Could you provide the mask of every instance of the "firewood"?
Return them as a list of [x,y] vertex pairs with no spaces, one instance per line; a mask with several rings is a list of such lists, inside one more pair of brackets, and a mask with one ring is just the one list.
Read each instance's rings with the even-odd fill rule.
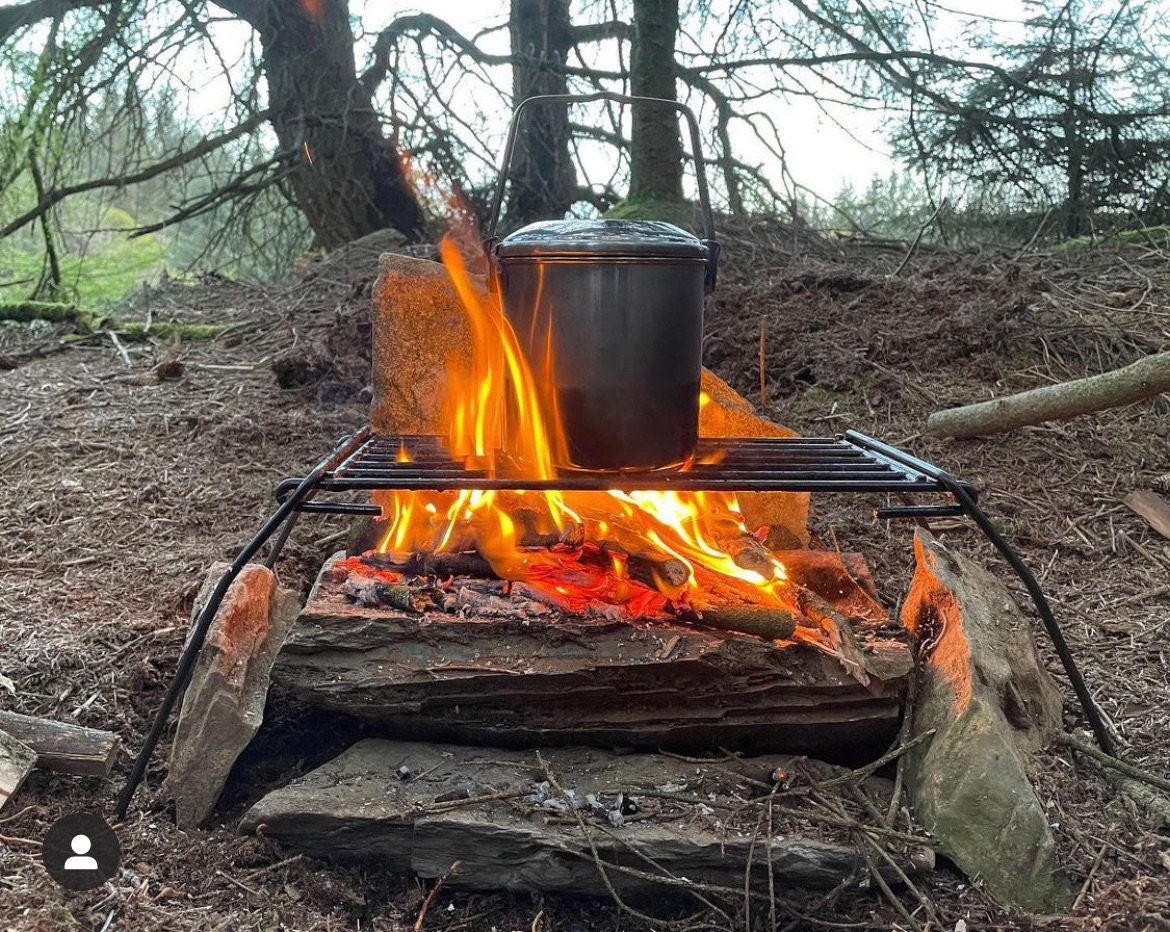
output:
[[0,729],[37,752],[37,767],[57,772],[78,775],[109,776],[117,753],[117,738],[110,732],[0,710]]
[[618,556],[625,561],[630,578],[662,592],[670,597],[677,597],[691,575],[688,565],[677,558],[644,548],[632,552],[616,542],[604,540],[598,544],[602,552]]
[[869,686],[873,671],[868,665],[866,655],[854,635],[850,621],[825,599],[814,591],[793,584],[790,588],[795,603],[801,611],[819,625],[828,639],[829,646],[845,668],[862,686]]
[[784,608],[760,605],[740,604],[707,607],[692,616],[697,622],[710,627],[749,634],[768,640],[786,640],[792,637],[797,627],[796,617]]
[[1145,520],[1149,525],[1153,529],[1163,537],[1170,538],[1170,501],[1155,492],[1144,490],[1134,490],[1124,500],[1126,505]]
[[[856,877],[863,862],[854,845],[802,836],[802,820],[795,818],[782,833],[727,831],[714,813],[741,812],[750,805],[762,812],[772,801],[743,770],[763,777],[777,768],[811,774],[814,785],[858,778],[817,761],[784,755],[715,761],[590,748],[542,748],[537,772],[530,751],[450,744],[365,739],[292,784],[269,793],[245,814],[239,829],[321,857],[373,863],[379,868],[430,878],[448,876],[450,885],[476,890],[604,895],[611,890],[656,899],[717,884],[746,893],[803,886],[832,889]],[[891,879],[932,869],[934,858],[917,846],[903,853],[900,845],[888,870]],[[889,784],[869,777],[864,791],[883,806]],[[645,799],[645,808],[633,816],[622,811],[623,800]],[[397,772],[403,767],[429,778],[402,781]],[[660,788],[673,783],[688,789],[670,796]],[[435,797],[454,797],[457,805],[435,803]]]
[[937,436],[964,438],[989,434],[1052,420],[1064,419],[1139,401],[1170,391],[1170,351],[1147,356],[1127,366],[1094,376],[1038,388],[988,401],[934,413],[927,420],[927,430]]
[[37,753],[26,745],[3,731],[0,731],[0,809],[4,806],[10,797],[15,794],[36,763]]
[[664,557],[660,558],[642,554],[631,554],[626,562],[630,578],[656,589],[669,596],[675,595],[690,577],[690,571],[686,564],[676,558]]
[[409,559],[403,562],[397,562],[382,554],[365,554],[362,560],[378,568],[382,568],[409,576],[437,577],[443,579],[453,576],[470,576],[488,579],[497,578],[489,563],[479,552],[437,552],[420,551],[411,555]]
[[350,574],[346,579],[344,586],[346,594],[350,596],[366,607],[378,607],[395,608],[416,614],[420,613],[434,605],[433,600],[421,587],[407,583],[393,584],[354,574]]
[[721,546],[732,558],[736,565],[743,569],[756,572],[766,579],[772,579],[775,575],[775,565],[773,555],[755,536],[745,533],[729,540],[720,541]]

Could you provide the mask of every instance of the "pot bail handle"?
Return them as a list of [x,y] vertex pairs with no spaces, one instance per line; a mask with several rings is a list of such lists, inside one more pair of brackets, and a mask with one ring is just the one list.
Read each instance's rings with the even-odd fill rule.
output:
[[530,105],[586,103],[605,100],[617,103],[661,109],[673,109],[685,117],[689,130],[704,231],[703,243],[708,249],[705,282],[705,294],[713,292],[716,284],[719,247],[715,237],[714,221],[701,145],[699,125],[693,111],[683,103],[660,98],[633,96],[604,91],[587,94],[564,94],[531,96],[521,101],[514,110],[505,144],[500,173],[493,196],[485,245],[486,251],[492,253],[498,240],[497,231],[509,170],[511,166],[521,114]]

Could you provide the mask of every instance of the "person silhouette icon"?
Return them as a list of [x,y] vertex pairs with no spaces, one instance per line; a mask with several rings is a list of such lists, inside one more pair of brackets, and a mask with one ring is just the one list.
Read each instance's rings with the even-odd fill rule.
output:
[[98,870],[98,864],[96,859],[88,855],[91,845],[90,837],[81,833],[72,838],[70,846],[74,854],[66,860],[64,867],[65,871],[78,870]]
[[[103,885],[116,876],[121,855],[120,845],[113,827],[95,813],[75,812],[63,815],[53,823],[43,837],[41,860],[50,877],[65,889],[73,891],[89,890]],[[0,929],[5,926],[0,920]]]

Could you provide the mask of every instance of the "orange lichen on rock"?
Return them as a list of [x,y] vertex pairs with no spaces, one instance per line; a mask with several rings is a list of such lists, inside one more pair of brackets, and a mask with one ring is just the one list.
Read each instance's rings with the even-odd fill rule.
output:
[[218,672],[226,678],[231,676],[234,667],[245,663],[256,655],[264,644],[269,632],[271,602],[276,589],[276,577],[260,565],[250,564],[245,566],[227,592],[217,615],[216,622],[209,631],[204,653],[215,658]]

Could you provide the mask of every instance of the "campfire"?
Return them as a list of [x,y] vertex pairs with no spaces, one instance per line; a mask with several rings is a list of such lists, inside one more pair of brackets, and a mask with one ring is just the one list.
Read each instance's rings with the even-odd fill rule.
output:
[[[901,805],[900,789],[950,861],[1015,902],[1047,909],[1066,900],[1046,810],[1030,786],[1026,759],[1060,727],[1061,701],[1001,580],[924,532],[914,538],[916,569],[898,621],[887,617],[863,556],[815,547],[808,534],[809,493],[896,493],[877,518],[969,517],[1008,561],[1030,594],[1096,733],[1105,731],[1036,581],[976,504],[976,490],[928,463],[861,433],[803,439],[764,419],[700,362],[704,296],[714,287],[717,247],[699,159],[705,240],[668,224],[643,221],[559,221],[533,224],[499,241],[489,228],[486,275],[469,229],[442,242],[441,263],[383,254],[374,299],[372,423],[341,442],[308,473],[277,485],[278,508],[232,563],[214,567],[198,598],[180,664],[117,803],[123,818],[179,697],[184,698],[164,789],[184,829],[205,823],[273,704],[285,704],[281,726],[330,736],[318,749],[296,743],[297,769],[320,752],[315,770],[254,802],[240,828],[323,855],[365,857],[470,889],[574,890],[616,894],[610,871],[634,872],[643,886],[713,878],[727,891],[775,890],[777,878],[841,889],[856,880],[862,862],[887,895],[885,864],[901,882],[935,862]],[[273,572],[300,513],[367,516],[323,566],[304,604]],[[827,815],[848,837],[789,839],[791,816],[816,831]],[[821,792],[845,786],[875,827]],[[893,797],[873,775],[886,764],[894,768]],[[265,565],[251,562],[272,541]]]
[[[609,489],[604,491],[380,491],[373,496],[385,515],[377,547],[337,567],[351,574],[350,588],[359,602],[412,609],[476,606],[474,596],[453,592],[455,577],[474,576],[503,580],[507,594],[522,601],[576,614],[651,620],[677,618],[779,639],[795,637],[829,648],[834,611],[788,577],[784,564],[762,544],[769,528],[748,528],[734,492]],[[499,291],[477,287],[453,239],[442,243],[442,259],[460,297],[474,340],[470,367],[457,353],[447,360],[444,451],[468,473],[502,481],[533,480],[555,482],[569,464],[564,421],[538,390],[533,370],[552,361],[528,359],[502,306]],[[433,442],[403,440],[394,459],[406,465],[438,455]],[[726,453],[716,450],[693,456],[675,468],[685,473],[697,460],[716,464]],[[698,406],[710,404],[709,396],[698,395]]]

